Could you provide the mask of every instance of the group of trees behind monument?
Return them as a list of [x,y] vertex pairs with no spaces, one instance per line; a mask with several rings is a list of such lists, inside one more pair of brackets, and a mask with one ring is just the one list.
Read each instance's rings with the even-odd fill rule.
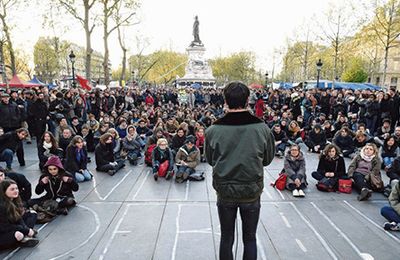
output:
[[[83,55],[85,62],[85,77],[93,78],[92,49],[91,37],[95,28],[102,32],[104,44],[102,70],[105,79],[111,80],[109,73],[109,58],[108,41],[110,34],[117,33],[123,57],[120,68],[112,73],[113,80],[128,80],[132,78],[131,70],[135,70],[135,79],[158,83],[170,83],[178,76],[184,76],[184,63],[187,58],[185,54],[167,50],[161,50],[145,55],[131,43],[125,42],[124,29],[137,23],[136,11],[140,8],[138,0],[66,0],[44,1],[14,0],[0,0],[0,20],[2,35],[0,42],[0,57],[8,66],[7,71],[8,75],[22,73],[25,78],[30,78],[35,74],[40,75],[42,80],[48,82],[60,76],[60,69],[67,63],[68,43],[62,40],[64,21],[57,20],[58,14],[65,13],[73,20],[78,21],[85,34],[85,50]],[[298,34],[284,46],[272,55],[279,57],[261,71],[256,69],[256,60],[263,57],[256,57],[254,53],[244,51],[209,60],[218,83],[239,79],[249,83],[253,82],[264,83],[265,70],[275,65],[282,68],[281,73],[273,79],[285,81],[298,81],[316,78],[315,63],[320,57],[324,63],[320,78],[329,79],[339,79],[343,81],[364,82],[368,77],[373,78],[374,74],[383,69],[384,74],[382,82],[386,76],[388,58],[391,50],[399,44],[400,28],[400,0],[380,0],[373,2],[370,15],[366,15],[362,12],[363,6],[358,7],[334,5],[325,13],[326,23],[317,30],[311,29],[312,25],[306,25],[302,34]],[[32,70],[29,65],[29,55],[23,49],[15,48],[13,41],[13,32],[18,25],[12,17],[13,12],[19,8],[33,8],[37,4],[44,4],[45,26],[51,27],[55,33],[53,36],[39,39],[35,46],[33,57],[35,66]],[[352,18],[360,13],[364,19],[355,25]],[[128,47],[135,54],[127,58]],[[79,30],[74,27],[69,30]]]

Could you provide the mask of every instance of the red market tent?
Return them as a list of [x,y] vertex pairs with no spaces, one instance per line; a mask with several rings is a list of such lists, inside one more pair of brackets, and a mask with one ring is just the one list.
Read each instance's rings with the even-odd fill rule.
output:
[[[41,85],[39,84],[26,82],[22,80],[16,75],[14,75],[12,79],[8,82],[8,86],[11,88],[25,88],[40,87]],[[6,87],[6,85],[5,83],[1,83],[0,86],[2,87]]]
[[250,89],[262,89],[265,87],[261,85],[256,83],[253,83],[248,86]]

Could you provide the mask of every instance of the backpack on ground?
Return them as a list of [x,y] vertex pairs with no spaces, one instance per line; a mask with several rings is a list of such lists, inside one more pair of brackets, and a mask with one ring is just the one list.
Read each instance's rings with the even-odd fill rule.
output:
[[325,177],[318,181],[318,184],[317,182],[316,186],[319,191],[330,192],[334,192],[335,190],[336,180],[333,178],[329,178]]
[[348,193],[348,194],[352,193],[352,180],[350,179],[339,179],[339,183],[338,188],[339,192],[344,193]]
[[151,167],[152,165],[152,153],[156,146],[156,144],[152,144],[151,146],[150,144],[145,152],[145,162],[147,166]]
[[277,189],[280,190],[284,190],[286,185],[287,176],[285,172],[285,170],[282,170],[281,174],[280,172],[278,177],[273,184],[272,182],[271,185],[272,186]]

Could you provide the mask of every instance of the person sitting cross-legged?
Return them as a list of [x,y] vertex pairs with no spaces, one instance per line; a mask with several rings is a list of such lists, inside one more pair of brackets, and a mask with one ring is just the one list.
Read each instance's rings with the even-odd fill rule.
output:
[[169,147],[168,148],[168,143],[167,139],[163,138],[159,138],[157,141],[157,145],[152,152],[152,162],[153,176],[155,181],[157,181],[159,176],[159,171],[161,164],[166,163],[168,163],[167,172],[165,176],[166,179],[168,180],[172,177],[173,173],[174,162],[172,153]]
[[51,156],[48,160],[44,166],[44,173],[40,177],[37,185],[35,189],[35,192],[38,196],[44,192],[46,193],[41,197],[36,199],[31,199],[28,204],[31,206],[37,205],[42,206],[45,201],[49,200],[53,200],[57,202],[58,206],[57,213],[67,215],[68,213],[68,209],[76,205],[76,202],[74,198],[73,192],[78,191],[79,187],[78,183],[75,180],[72,175],[66,172],[61,162],[61,159],[57,156]]
[[188,136],[185,141],[185,143],[178,151],[175,160],[178,168],[176,176],[176,182],[181,183],[187,180],[189,176],[195,172],[195,168],[200,162],[200,150],[194,145],[196,140],[194,136]]
[[113,143],[113,136],[109,133],[105,133],[99,138],[99,142],[95,149],[95,153],[96,169],[97,171],[106,172],[111,176],[112,176],[121,169],[125,166],[124,160],[120,159],[116,160],[114,156]]
[[383,184],[380,171],[381,165],[381,161],[378,155],[378,150],[375,144],[367,143],[361,150],[359,154],[353,158],[349,166],[348,171],[348,176],[353,179],[355,188],[360,194],[357,198],[361,201],[367,200],[371,197],[373,190],[380,191],[383,189]]
[[300,149],[299,145],[295,144],[290,147],[290,148],[284,160],[284,169],[287,175],[286,188],[291,191],[294,197],[304,197],[305,195],[304,190],[307,186],[305,163],[305,159]]
[[328,144],[323,151],[320,157],[317,169],[318,170],[312,173],[312,177],[317,180],[320,181],[325,178],[327,184],[328,182],[332,188],[335,189],[338,187],[338,180],[345,177],[345,165],[344,158],[340,154],[340,149],[334,144]]
[[83,138],[78,135],[73,137],[66,151],[65,169],[72,174],[77,182],[82,182],[86,181],[91,180],[93,176],[92,176],[91,172],[87,169],[88,157],[86,149]]
[[393,188],[389,196],[389,202],[390,206],[384,206],[381,210],[381,215],[387,219],[389,221],[384,223],[384,229],[387,230],[396,231],[400,231],[400,182],[397,182],[395,186]]

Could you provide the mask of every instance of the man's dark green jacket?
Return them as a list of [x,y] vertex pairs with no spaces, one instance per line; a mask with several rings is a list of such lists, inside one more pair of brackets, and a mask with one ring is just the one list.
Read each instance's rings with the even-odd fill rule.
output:
[[251,202],[257,200],[260,196],[264,187],[263,178],[264,174],[263,167],[269,165],[274,157],[275,153],[274,137],[271,131],[265,123],[258,118],[247,112],[234,112],[228,113],[216,122],[206,130],[205,150],[207,161],[213,168],[213,187],[217,192],[218,200],[238,202]]

